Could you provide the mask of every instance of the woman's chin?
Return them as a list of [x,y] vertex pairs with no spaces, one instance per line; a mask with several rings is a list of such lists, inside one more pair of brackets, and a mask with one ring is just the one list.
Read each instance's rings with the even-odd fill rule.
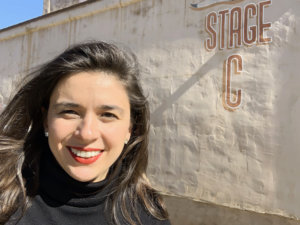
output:
[[101,176],[98,174],[93,174],[91,173],[95,171],[90,171],[83,169],[79,169],[77,168],[74,170],[71,169],[71,170],[67,172],[72,178],[80,182],[98,182],[104,180],[106,176],[105,175]]

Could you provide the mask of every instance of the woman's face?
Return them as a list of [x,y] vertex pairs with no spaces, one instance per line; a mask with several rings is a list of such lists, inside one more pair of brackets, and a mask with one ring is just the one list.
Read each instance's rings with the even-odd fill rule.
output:
[[110,167],[117,159],[123,150],[124,142],[128,141],[130,137],[130,105],[127,93],[121,82],[114,75],[104,72],[82,72],[73,75],[69,75],[58,83],[51,96],[45,124],[45,130],[49,132],[48,140],[51,151],[60,165],[70,176],[79,181],[86,182],[95,182],[103,180],[106,176]]

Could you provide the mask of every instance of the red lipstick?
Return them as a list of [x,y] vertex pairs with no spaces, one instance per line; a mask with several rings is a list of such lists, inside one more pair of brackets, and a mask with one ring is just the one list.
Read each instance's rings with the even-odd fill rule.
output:
[[[91,164],[95,162],[102,154],[104,151],[100,149],[94,148],[84,148],[73,146],[67,146],[67,150],[68,149],[70,154],[73,158],[76,161],[82,164]],[[83,151],[87,152],[92,151],[96,151],[100,153],[96,155],[91,157],[83,157],[79,156],[72,152],[71,148],[79,151]]]

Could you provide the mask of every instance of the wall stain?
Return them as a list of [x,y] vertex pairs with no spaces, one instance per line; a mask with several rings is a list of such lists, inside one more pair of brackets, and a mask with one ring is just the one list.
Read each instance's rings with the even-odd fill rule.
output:
[[30,67],[32,55],[31,56],[32,50],[31,52],[32,48],[32,32],[31,34],[30,29],[26,29],[28,32],[26,36],[27,38],[27,54],[26,61],[25,70],[28,71]]
[[132,11],[133,14],[137,16],[143,15],[141,16],[144,17],[148,14],[148,12],[154,7],[154,3],[152,1],[152,5],[147,5],[143,6],[139,5],[139,7]]

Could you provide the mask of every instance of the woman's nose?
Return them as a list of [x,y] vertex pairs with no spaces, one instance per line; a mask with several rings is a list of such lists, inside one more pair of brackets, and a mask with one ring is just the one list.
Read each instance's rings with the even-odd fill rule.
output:
[[80,124],[77,128],[75,132],[75,136],[80,139],[81,139],[81,141],[89,143],[99,138],[100,132],[97,121],[92,115],[86,115],[88,116],[84,117]]

